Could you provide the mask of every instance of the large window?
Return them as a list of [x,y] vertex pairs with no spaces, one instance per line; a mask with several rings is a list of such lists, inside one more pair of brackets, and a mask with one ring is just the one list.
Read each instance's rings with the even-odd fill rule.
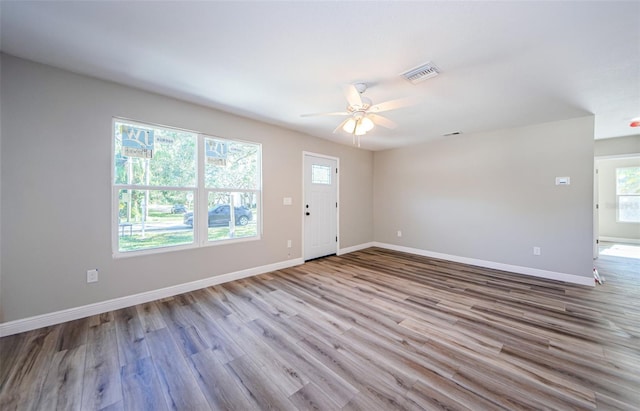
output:
[[187,131],[117,119],[114,119],[113,184],[113,231],[114,255],[119,256],[155,252],[164,249],[188,248],[230,241],[260,238],[261,162],[261,148],[259,144],[228,140]]
[[616,169],[616,184],[617,206],[617,220],[620,222],[640,223],[640,167],[625,167]]

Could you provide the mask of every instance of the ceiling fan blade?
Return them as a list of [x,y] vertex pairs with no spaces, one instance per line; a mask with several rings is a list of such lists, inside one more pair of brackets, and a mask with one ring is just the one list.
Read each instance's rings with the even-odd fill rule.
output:
[[344,93],[349,105],[349,106],[353,106],[362,107],[363,103],[360,93],[354,85],[345,85],[343,88]]
[[397,123],[385,117],[375,114],[371,113],[366,116],[368,117],[377,125],[390,129],[394,129],[397,127]]
[[323,113],[314,113],[302,114],[301,117],[305,117],[322,116],[344,116],[352,114],[348,112],[325,112]]
[[342,129],[342,128],[351,118],[349,117],[340,123],[333,131],[333,133],[336,133]]
[[367,111],[375,113],[378,112],[382,112],[396,109],[411,106],[417,104],[418,100],[415,98],[406,97],[408,98],[402,98],[388,101],[377,104],[369,108]]

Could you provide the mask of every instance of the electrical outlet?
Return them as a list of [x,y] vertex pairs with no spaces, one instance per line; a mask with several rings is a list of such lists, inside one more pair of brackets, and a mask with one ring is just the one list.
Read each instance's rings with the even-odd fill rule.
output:
[[533,247],[533,254],[537,256],[541,255],[541,248],[536,246],[537,247]]
[[87,283],[99,282],[98,281],[98,270],[96,269],[92,269],[87,271]]
[[287,240],[287,248],[292,248],[292,240]]
[[402,232],[403,231],[399,230],[397,232],[397,237],[402,237]]

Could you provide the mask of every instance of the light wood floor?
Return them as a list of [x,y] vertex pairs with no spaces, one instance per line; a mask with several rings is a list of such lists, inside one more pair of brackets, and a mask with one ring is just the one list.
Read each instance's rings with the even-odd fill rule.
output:
[[495,410],[542,409],[638,409],[640,397],[640,260],[601,257],[597,263],[607,282],[595,288],[559,283],[373,248],[337,257],[324,258],[293,268],[0,339],[0,410],[144,410],[273,409],[384,410],[407,409]]

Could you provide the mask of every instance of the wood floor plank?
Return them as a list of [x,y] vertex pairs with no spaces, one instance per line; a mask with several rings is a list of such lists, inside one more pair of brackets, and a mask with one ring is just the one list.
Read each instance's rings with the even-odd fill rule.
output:
[[451,380],[440,377],[432,374],[431,378],[426,378],[423,380],[418,380],[406,395],[422,407],[426,409],[432,408],[437,409],[449,409],[475,411],[478,410],[495,410],[500,408],[497,405],[463,388]]
[[209,349],[210,347],[200,329],[195,326],[189,314],[190,306],[186,307],[179,299],[175,298],[174,299],[162,302],[158,304],[158,309],[162,316],[164,321],[182,352],[183,356],[187,357],[198,352]]
[[[264,298],[266,296],[260,288],[252,287],[248,281],[239,281],[237,282],[225,284],[225,288],[229,290],[236,295],[240,296],[245,302],[245,306],[249,306],[253,307],[253,312],[248,316],[257,318],[266,315],[281,315],[283,312]],[[240,318],[237,314],[236,317]]]
[[288,399],[288,395],[280,390],[278,387],[271,383],[270,376],[266,373],[256,364],[246,356],[234,359],[224,366],[235,374],[238,379],[250,394],[253,400],[260,405],[261,408],[267,410],[296,410],[294,404]]
[[115,311],[114,315],[116,327],[116,332],[119,357],[119,362],[121,366],[134,363],[138,360],[149,356],[149,351],[144,337],[145,333],[141,323],[138,317],[138,313],[134,306]]
[[214,298],[214,287],[210,287],[203,289],[194,291],[194,295],[198,303],[208,310],[207,311],[210,317],[215,318],[221,318],[226,316],[232,313],[229,309],[222,304],[218,299]]
[[80,319],[67,322],[61,325],[60,334],[56,349],[57,351],[68,350],[79,347],[80,346],[86,344],[89,328],[89,319],[87,318]]
[[422,334],[430,338],[447,343],[452,350],[472,351],[481,354],[489,355],[499,353],[502,348],[502,343],[486,336],[477,334],[474,335],[461,332],[454,328],[444,329],[427,321],[422,321],[410,318],[407,318],[400,323],[400,325]]
[[268,345],[279,352],[288,362],[300,370],[314,382],[316,386],[326,394],[331,396],[333,402],[341,407],[348,403],[358,391],[354,386],[327,367],[321,362],[309,355],[297,345],[298,341],[288,339],[287,329],[276,324],[272,324],[264,320],[258,319],[251,322],[248,326],[252,331],[263,338]]
[[197,410],[329,409],[334,410],[532,410],[638,410],[640,394],[640,259],[616,258],[604,255],[595,262],[606,283],[596,287],[581,286],[376,248],[371,248],[338,256],[330,256],[293,267],[78,320],[0,339],[0,410],[37,409],[128,410],[192,409]]
[[189,309],[184,312],[185,316],[194,327],[210,349],[223,364],[245,354],[241,347],[235,342],[234,338],[230,337],[218,324],[217,319],[219,320],[226,317],[215,317],[215,312],[211,313],[208,306],[205,304],[195,303],[190,305]]
[[308,377],[285,360],[277,351],[273,349],[254,333],[247,328],[246,324],[237,319],[232,314],[222,319],[215,320],[221,328],[225,329],[228,335],[234,335],[236,343],[241,346],[245,353],[251,353],[255,363],[266,373],[270,376],[272,384],[276,385],[287,397],[301,388],[309,382]]
[[122,388],[115,326],[113,321],[113,315],[109,316],[92,316],[91,326],[88,333],[82,397],[82,409],[86,410],[101,409],[119,403],[122,399]]
[[7,374],[7,379],[0,391],[0,409],[35,409],[39,401],[42,392],[42,388],[50,366],[57,341],[59,337],[60,327],[47,327],[26,333],[23,344],[13,367]]
[[247,300],[247,298],[233,291],[238,287],[232,283],[216,286],[214,290],[216,291],[214,297],[218,297],[220,302],[231,311],[239,318],[243,321],[250,321],[261,316],[262,314],[256,307]]
[[152,358],[147,355],[135,361],[129,362],[121,368],[121,377],[123,389],[123,408],[127,410],[154,411],[160,411],[169,409],[165,400],[160,383],[158,379]]
[[210,349],[190,356],[200,388],[205,395],[212,409],[217,410],[250,410],[259,409],[260,405],[256,401],[243,385],[235,378],[235,374],[232,375],[226,367],[218,361],[217,356]]
[[404,395],[409,388],[406,381],[396,377],[392,371],[383,371],[369,363],[362,362],[357,354],[343,351],[341,352],[310,335],[306,339],[297,344],[336,373],[351,383],[364,396],[377,405],[376,409],[408,409],[419,408],[414,402],[407,404],[407,400]]
[[168,329],[160,329],[146,334],[147,341],[153,360],[163,395],[166,402],[171,409],[208,410],[210,408],[190,368]]
[[9,378],[12,373],[15,373],[15,368],[22,366],[19,360],[19,355],[25,344],[27,338],[28,332],[25,332],[5,337],[0,339],[0,366],[0,404],[2,404],[3,392],[6,391],[12,391],[10,389]]
[[138,305],[135,307],[138,314],[138,317],[144,332],[148,332],[164,328],[166,327],[166,323],[165,323],[163,318],[157,307],[156,302],[150,302]]
[[82,345],[66,350],[58,351],[54,356],[45,381],[40,399],[36,409],[47,410],[82,410],[82,403],[81,405],[83,385],[86,350],[86,345]]
[[299,390],[292,394],[289,398],[297,409],[302,410],[326,410],[328,411],[340,409],[340,406],[334,402],[332,398],[312,383],[310,382]]

